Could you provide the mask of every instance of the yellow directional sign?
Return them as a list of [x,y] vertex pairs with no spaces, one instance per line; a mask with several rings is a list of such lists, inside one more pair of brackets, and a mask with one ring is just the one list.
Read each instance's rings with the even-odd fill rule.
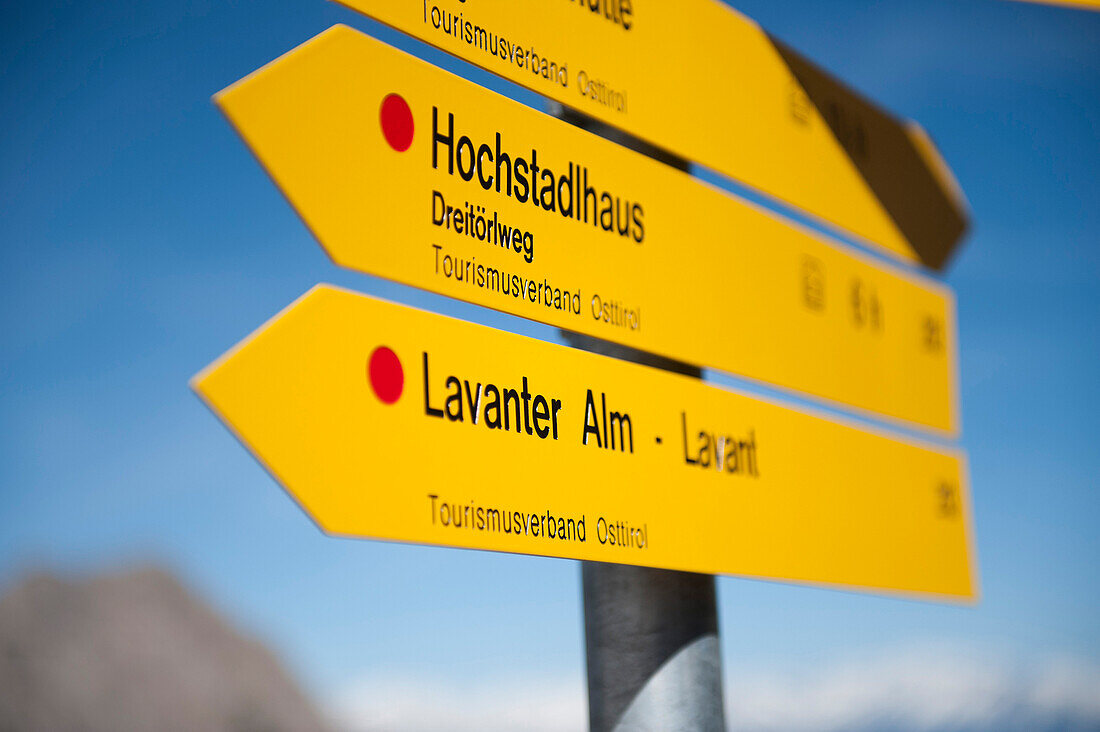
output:
[[1091,10],[1100,10],[1100,0],[1026,0],[1026,1],[1044,4],[1068,6]]
[[354,269],[687,362],[722,369],[934,429],[956,430],[954,301],[948,289],[925,278],[886,267],[657,162],[460,79],[350,29],[338,25],[218,95],[218,103],[334,260]]
[[899,120],[874,106],[762,31],[754,22],[716,0],[553,0],[526,3],[513,0],[338,0],[348,6],[484,68],[688,159],[694,160],[803,209],[906,260],[941,268],[966,227],[966,204],[941,158],[917,124]]
[[697,380],[430,314],[326,286],[318,286],[194,379],[194,388],[326,532],[333,534],[787,580],[958,598],[975,597],[968,539],[970,509],[963,458],[956,453],[876,434],[704,384]]

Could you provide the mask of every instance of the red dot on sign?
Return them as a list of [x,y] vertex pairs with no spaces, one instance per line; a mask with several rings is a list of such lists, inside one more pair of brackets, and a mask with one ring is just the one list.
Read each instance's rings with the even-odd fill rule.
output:
[[402,366],[398,357],[389,347],[379,346],[372,352],[368,366],[368,374],[371,385],[378,398],[386,404],[393,404],[399,399],[403,391],[404,379]]
[[410,107],[404,98],[397,94],[390,94],[383,100],[380,110],[380,122],[383,133],[389,145],[398,152],[404,152],[411,146],[414,133],[414,122]]

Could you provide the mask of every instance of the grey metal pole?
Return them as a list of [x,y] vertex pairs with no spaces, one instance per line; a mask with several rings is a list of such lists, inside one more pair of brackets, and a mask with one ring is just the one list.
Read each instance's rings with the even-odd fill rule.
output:
[[[659,730],[714,732],[725,731],[715,580],[714,576],[613,564],[583,562],[582,567],[590,732],[625,732]],[[700,378],[701,368],[563,330],[565,340],[576,347]],[[687,162],[554,102],[550,113],[685,171]]]
[[725,731],[714,577],[713,576],[629,566],[585,562],[582,566],[589,702],[589,716],[591,732],[650,730],[694,730],[716,732]]

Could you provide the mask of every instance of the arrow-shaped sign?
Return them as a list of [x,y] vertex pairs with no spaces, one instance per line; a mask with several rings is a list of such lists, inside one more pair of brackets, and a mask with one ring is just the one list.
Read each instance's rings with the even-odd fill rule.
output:
[[970,508],[962,455],[809,415],[684,377],[399,306],[319,285],[197,377],[193,386],[325,531],[333,534],[806,582],[952,598],[974,597],[968,537]]
[[905,260],[942,268],[967,226],[966,203],[949,169],[922,128],[878,108],[761,30],[753,21],[716,0],[602,0],[523,2],[512,0],[426,0],[419,2],[384,0],[339,0],[346,5],[435,46],[662,148],[718,171],[802,209]]
[[686,362],[721,369],[949,433],[956,430],[954,306],[950,291],[937,283],[875,262],[659,163],[465,81],[345,27],[336,26],[218,95],[218,103],[334,260],[347,267]]

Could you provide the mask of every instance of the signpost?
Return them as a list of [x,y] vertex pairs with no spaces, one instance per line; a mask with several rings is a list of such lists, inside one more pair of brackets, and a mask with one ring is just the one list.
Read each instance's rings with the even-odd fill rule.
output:
[[713,367],[914,426],[957,435],[955,300],[942,284],[872,259],[658,162],[695,160],[788,202],[908,262],[942,267],[966,226],[965,200],[924,129],[884,113],[723,4],[709,0],[590,0],[520,3],[503,0],[340,1],[566,105],[571,120],[599,120],[638,153],[475,86],[343,26],[334,27],[219,94],[217,102],[336,264],[557,326],[576,344],[661,366],[656,368],[537,341],[319,284],[196,377],[192,386],[324,531],[332,534],[583,560],[591,729],[724,729],[714,575],[728,574],[952,601],[975,599],[966,466],[961,452],[702,383],[700,367]]
[[702,384],[696,380],[473,325],[320,285],[194,380],[196,389],[324,530],[333,534],[639,565],[712,574],[731,574],[959,599],[974,597],[967,535],[969,504],[963,459],[955,453],[878,434]]
[[954,304],[949,290],[931,280],[883,265],[648,158],[462,80],[348,28],[336,26],[218,95],[220,106],[334,260],[347,267],[686,362],[713,367],[944,432],[957,430]]
[[920,126],[880,110],[765,33],[752,21],[717,0],[591,0],[524,3],[507,0],[425,0],[411,3],[388,0],[340,0],[343,4],[490,71],[679,155],[725,174],[825,220],[905,260],[941,268],[966,228],[966,205],[946,165]]

